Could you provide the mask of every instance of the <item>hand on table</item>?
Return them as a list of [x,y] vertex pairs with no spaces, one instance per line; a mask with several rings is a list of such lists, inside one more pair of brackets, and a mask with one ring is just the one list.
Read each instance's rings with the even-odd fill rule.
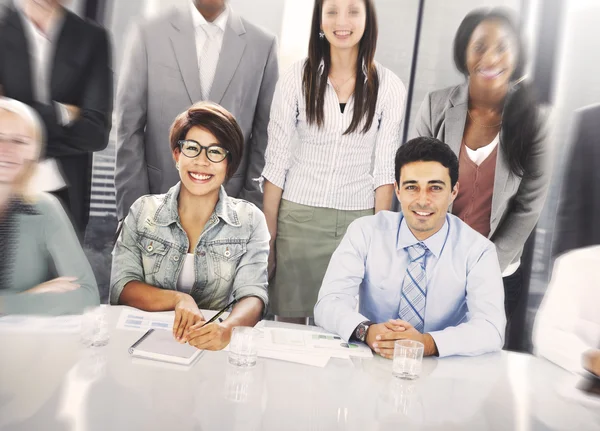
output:
[[399,336],[406,330],[401,326],[393,326],[388,325],[388,321],[384,323],[376,324],[369,326],[366,338],[366,342],[369,347],[382,357],[391,358],[393,354],[394,345],[393,341],[389,342],[391,344],[391,348],[388,347],[388,342],[382,345],[381,341],[383,336],[385,335],[391,340],[400,339]]
[[194,299],[189,295],[181,292],[174,308],[175,311],[175,315],[173,327],[173,335],[178,342],[183,343],[187,342],[186,331],[192,326],[199,322],[204,322],[205,320]]
[[215,322],[205,325],[201,322],[190,328],[187,335],[188,343],[193,346],[199,349],[210,350],[221,350],[229,344],[231,338],[232,328],[223,322]]
[[[375,334],[372,339],[372,345],[369,343],[375,352],[388,359],[392,359],[394,351],[394,343],[398,340],[411,340],[419,342],[424,345],[424,356],[429,356],[437,354],[437,350],[434,339],[430,335],[421,333],[417,330],[409,323],[399,319],[391,320],[382,324],[388,331],[380,331]],[[366,337],[369,338],[370,334]],[[371,328],[370,326],[369,333]]]
[[77,282],[77,277],[61,277],[54,279],[36,286],[24,292],[25,293],[33,294],[52,293],[62,293],[72,291],[77,289],[81,286],[75,282]]

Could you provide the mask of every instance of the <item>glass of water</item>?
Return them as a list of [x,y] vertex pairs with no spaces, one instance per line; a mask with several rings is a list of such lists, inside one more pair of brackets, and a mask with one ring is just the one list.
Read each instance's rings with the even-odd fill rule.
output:
[[230,364],[242,367],[251,367],[255,365],[257,360],[257,346],[258,332],[256,329],[249,327],[233,327],[231,339],[229,346],[229,355],[228,360]]
[[101,305],[97,307],[86,308],[82,316],[81,325],[81,340],[83,344],[89,347],[98,347],[107,345],[110,340],[108,318],[108,307],[105,305]]
[[422,343],[410,340],[396,340],[394,347],[394,353],[392,369],[392,373],[393,375],[402,379],[412,380],[417,378],[421,372],[424,347]]

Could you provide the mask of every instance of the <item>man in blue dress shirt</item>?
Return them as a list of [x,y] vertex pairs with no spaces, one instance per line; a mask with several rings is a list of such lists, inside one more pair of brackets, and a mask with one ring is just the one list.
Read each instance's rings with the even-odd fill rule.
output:
[[398,150],[395,161],[396,182],[395,187],[402,213],[383,211],[357,220],[351,224],[344,238],[332,257],[320,291],[314,314],[316,324],[349,340],[363,341],[384,358],[392,358],[395,340],[408,339],[423,342],[425,356],[477,355],[502,349],[506,322],[502,278],[495,247],[492,243],[458,218],[447,212],[458,193],[458,159],[448,146],[437,139],[421,137],[409,141]]

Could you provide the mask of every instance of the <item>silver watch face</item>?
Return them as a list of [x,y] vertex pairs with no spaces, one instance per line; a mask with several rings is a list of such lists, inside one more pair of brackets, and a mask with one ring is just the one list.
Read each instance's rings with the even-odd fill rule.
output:
[[365,340],[368,327],[368,325],[361,323],[360,325],[359,323],[357,338],[360,340],[364,342]]

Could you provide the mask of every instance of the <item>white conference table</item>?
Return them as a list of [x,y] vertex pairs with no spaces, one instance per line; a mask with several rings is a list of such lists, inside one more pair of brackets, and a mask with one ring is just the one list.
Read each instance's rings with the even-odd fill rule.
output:
[[[558,430],[600,430],[600,404],[577,402],[562,394],[562,389],[578,379],[548,362],[529,355],[504,352],[472,358],[425,358],[422,377],[412,383],[391,377],[391,361],[382,358],[345,360],[333,359],[323,368],[259,358],[257,366],[248,370],[239,370],[227,363],[227,352],[206,352],[193,367],[188,368],[132,359],[127,350],[141,333],[114,329],[122,307],[110,307],[111,337],[108,345],[100,348],[86,348],[81,345],[77,334],[38,335],[9,333],[0,333],[0,430],[85,431],[128,430],[217,430],[221,431],[286,430],[495,430],[499,431]],[[267,321],[265,325],[283,325]]]

